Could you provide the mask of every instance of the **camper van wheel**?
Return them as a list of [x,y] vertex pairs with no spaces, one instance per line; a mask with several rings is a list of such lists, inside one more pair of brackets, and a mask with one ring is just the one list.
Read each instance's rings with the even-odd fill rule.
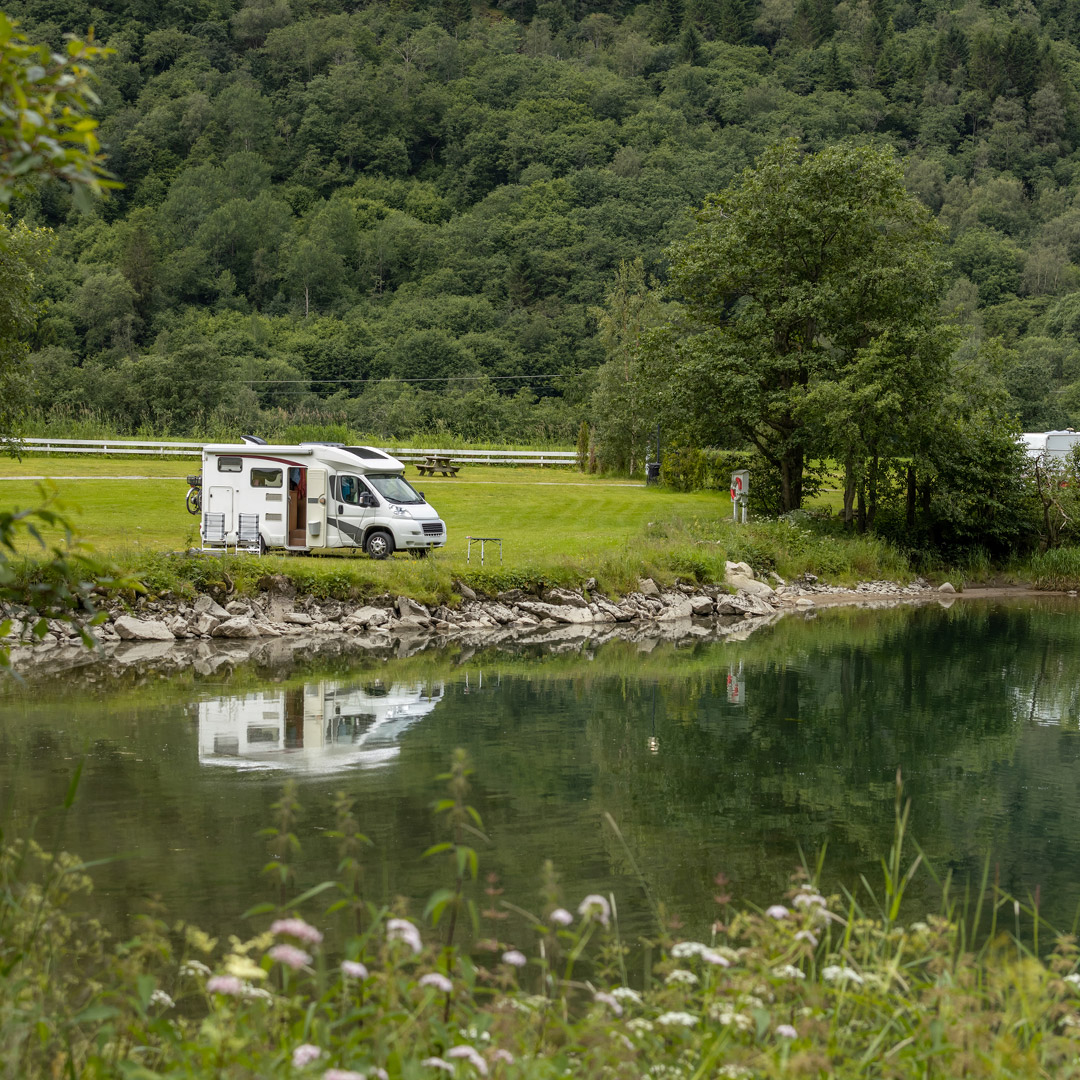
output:
[[365,544],[365,549],[369,556],[378,560],[385,559],[394,552],[394,542],[391,534],[383,530],[375,530],[368,535]]

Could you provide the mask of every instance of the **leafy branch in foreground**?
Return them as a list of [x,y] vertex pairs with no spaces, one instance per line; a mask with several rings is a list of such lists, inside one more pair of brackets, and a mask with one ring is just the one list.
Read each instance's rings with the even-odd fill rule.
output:
[[93,45],[92,33],[85,42],[69,35],[64,53],[53,53],[46,45],[33,45],[16,29],[17,25],[0,12],[0,205],[8,205],[17,185],[29,176],[47,174],[66,181],[83,207],[89,205],[89,197],[119,186],[104,168],[104,155],[97,135],[98,121],[91,113],[101,103],[91,87],[93,73],[90,65],[115,51]]

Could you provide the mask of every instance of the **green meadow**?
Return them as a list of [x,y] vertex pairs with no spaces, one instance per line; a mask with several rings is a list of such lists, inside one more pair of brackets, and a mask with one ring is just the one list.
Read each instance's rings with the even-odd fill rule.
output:
[[[316,558],[274,555],[229,557],[225,562],[238,588],[252,587],[267,572],[284,573],[317,595],[362,596],[398,591],[430,601],[450,598],[453,581],[460,579],[489,590],[536,583],[577,585],[594,576],[606,591],[618,593],[633,587],[639,576],[712,582],[722,580],[725,559],[743,559],[761,571],[774,570],[787,578],[809,570],[841,583],[864,578],[902,576],[910,572],[904,557],[874,537],[842,537],[829,523],[810,526],[771,521],[734,526],[727,491],[682,492],[558,468],[467,466],[455,478],[419,478],[411,465],[406,473],[448,523],[448,545],[424,562],[399,553],[383,564],[356,553],[327,553]],[[98,555],[146,582],[151,591],[198,579],[209,572],[199,565],[221,560],[180,555],[198,544],[198,518],[185,511],[186,476],[199,470],[197,459],[35,457],[0,464],[0,509],[25,508],[48,500],[68,518],[81,542]],[[501,537],[502,562],[497,545],[488,544],[483,567],[475,544],[467,560],[467,536]]]

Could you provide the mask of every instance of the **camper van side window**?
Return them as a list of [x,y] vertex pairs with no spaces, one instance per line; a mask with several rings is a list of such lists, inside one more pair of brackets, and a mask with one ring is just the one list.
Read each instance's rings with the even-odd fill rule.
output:
[[242,472],[243,466],[242,457],[218,457],[218,471],[222,473],[237,473]]
[[339,478],[340,490],[341,494],[340,497],[342,502],[352,505],[358,505],[360,500],[360,494],[364,489],[358,479],[353,476],[344,475]]
[[253,468],[251,471],[250,483],[252,488],[280,488],[282,485],[283,473],[281,469],[265,469]]

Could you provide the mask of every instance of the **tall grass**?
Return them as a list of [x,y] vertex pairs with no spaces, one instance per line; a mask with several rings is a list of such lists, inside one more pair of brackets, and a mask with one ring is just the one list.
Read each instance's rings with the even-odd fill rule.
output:
[[[380,908],[363,897],[363,864],[370,856],[351,797],[335,799],[339,873],[310,887],[298,826],[303,814],[295,785],[286,788],[265,836],[275,899],[251,907],[247,931],[219,942],[192,925],[171,924],[159,914],[138,918],[132,938],[116,942],[80,909],[92,882],[88,867],[73,856],[44,850],[25,834],[0,837],[0,1074],[33,1079],[62,1076],[151,1080],[165,1076],[413,1080],[432,1076],[523,1078],[647,1076],[699,1080],[709,1077],[1080,1077],[1080,976],[1076,940],[1045,925],[1035,903],[1021,903],[984,879],[958,903],[949,877],[940,880],[940,910],[911,920],[904,891],[925,865],[908,853],[911,810],[897,785],[896,833],[878,884],[866,880],[840,895],[824,896],[817,885],[824,857],[794,872],[790,886],[762,911],[732,902],[721,874],[715,880],[716,919],[706,941],[683,940],[676,915],[661,910],[639,976],[628,960],[614,896],[565,897],[552,864],[536,867],[537,904],[531,911],[501,901],[499,881],[484,877],[480,822],[466,802],[468,764],[459,751],[447,775],[448,796],[436,801],[431,857],[445,861],[445,879],[419,915],[420,898]],[[633,855],[615,822],[609,842]]]
[[1080,548],[1054,548],[1031,557],[1030,568],[1032,582],[1035,588],[1053,590],[1071,590],[1080,589]]

